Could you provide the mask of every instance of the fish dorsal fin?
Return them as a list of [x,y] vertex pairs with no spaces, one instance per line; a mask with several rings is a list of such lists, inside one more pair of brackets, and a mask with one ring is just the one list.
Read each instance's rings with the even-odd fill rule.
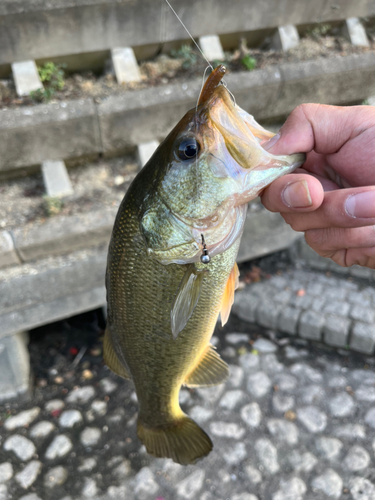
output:
[[107,325],[103,345],[103,354],[104,360],[107,366],[117,375],[123,378],[131,380],[132,378],[129,371],[127,367],[125,367],[123,363],[121,363],[115,351],[111,334],[109,329]]
[[206,271],[197,270],[194,264],[190,264],[187,269],[181,281],[171,308],[171,327],[173,338],[176,339],[179,333],[183,330],[194,311],[200,295],[202,287],[203,278]]
[[238,288],[239,280],[239,270],[236,262],[229,276],[223,296],[220,315],[221,315],[221,323],[223,327],[228,320],[230,313],[234,300],[234,291]]
[[225,381],[229,375],[229,370],[228,366],[221,358],[212,345],[208,345],[198,364],[186,378],[183,384],[192,387],[207,387],[217,385]]

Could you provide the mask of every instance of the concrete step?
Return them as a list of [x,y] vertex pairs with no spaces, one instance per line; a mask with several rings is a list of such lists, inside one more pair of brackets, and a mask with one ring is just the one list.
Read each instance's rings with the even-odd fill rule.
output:
[[[116,47],[133,47],[142,59],[156,53],[160,47],[161,39],[160,27],[162,19],[163,25],[162,42],[182,41],[187,38],[186,32],[169,10],[163,9],[162,4],[153,0],[140,0],[136,2],[119,2],[115,0],[76,0],[72,1],[56,0],[49,2],[42,0],[20,0],[0,2],[0,25],[7,28],[0,30],[0,65],[8,65],[17,61],[54,59],[62,56],[80,54],[83,60],[92,54],[97,55]],[[237,0],[234,7],[225,0],[217,0],[213,9],[212,2],[206,0],[186,7],[186,0],[175,0],[172,7],[181,15],[186,26],[194,28],[193,35],[198,37],[211,34],[214,25],[216,35],[239,34],[255,30],[270,29],[289,24],[298,25],[344,20],[353,16],[362,17],[375,15],[375,6],[373,0],[358,0],[354,2],[340,2],[339,9],[328,6],[324,2],[308,4],[304,3],[286,2],[281,9],[279,0],[267,0],[257,3],[246,0]]]
[[[99,104],[90,99],[53,103],[15,109],[0,110],[0,173],[4,174],[21,168],[38,165],[47,160],[68,160],[101,153],[108,155],[120,154],[136,147],[140,143],[163,139],[187,110],[194,107],[202,84],[201,77],[187,82],[136,91],[127,91],[122,95],[111,96]],[[304,102],[317,102],[329,104],[344,104],[361,101],[371,95],[375,95],[375,53],[370,52],[365,54],[314,60],[297,63],[284,63],[251,72],[230,73],[225,80],[240,106],[253,114],[258,121],[283,117],[297,105]]]

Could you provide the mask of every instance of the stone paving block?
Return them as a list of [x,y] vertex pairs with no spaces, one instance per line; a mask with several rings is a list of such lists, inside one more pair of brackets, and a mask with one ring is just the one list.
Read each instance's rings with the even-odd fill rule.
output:
[[358,321],[354,325],[351,336],[350,343],[350,347],[355,350],[363,353],[370,354],[374,353],[375,343],[375,325],[363,323]]
[[301,313],[301,310],[293,307],[285,307],[281,312],[278,321],[278,327],[282,331],[293,335],[297,335],[297,329],[299,317]]
[[299,43],[299,35],[297,30],[294,25],[285,25],[278,28],[272,40],[272,45],[275,50],[281,50],[286,51],[297,46]]
[[350,304],[348,302],[344,302],[333,300],[328,299],[328,301],[325,305],[323,309],[323,312],[327,314],[332,314],[340,316],[347,316],[349,313],[350,308]]
[[73,194],[73,190],[66,167],[64,161],[47,160],[42,163],[42,171],[44,183],[46,190],[47,195],[51,197],[62,197],[67,196]]
[[351,323],[349,319],[338,316],[328,315],[326,318],[324,327],[323,332],[323,338],[326,344],[334,346],[343,347],[348,345],[349,334]]
[[159,145],[159,141],[150,141],[148,142],[142,143],[137,146],[137,152],[139,161],[141,168],[147,163]]
[[29,355],[27,345],[27,334],[24,332],[18,332],[18,333],[5,337],[0,340],[0,364],[1,368],[0,377],[0,402],[21,396],[29,396],[30,384],[30,376]]
[[369,47],[370,45],[369,41],[366,34],[365,28],[357,17],[347,18],[342,28],[342,32],[345,37],[355,46],[365,47]]
[[14,243],[11,234],[7,231],[0,231],[0,268],[1,268],[21,263],[20,260],[14,247]]
[[17,94],[20,96],[25,96],[30,95],[30,93],[39,89],[43,89],[43,85],[40,79],[37,67],[35,61],[32,60],[28,61],[17,62],[12,64],[12,71]]
[[256,315],[258,323],[263,326],[267,328],[276,328],[278,324],[279,313],[280,314],[284,307],[282,304],[275,304],[273,301],[269,300],[265,302],[262,302],[259,306]]
[[350,275],[358,278],[371,279],[373,276],[373,270],[372,270],[368,268],[355,265],[355,266],[350,267]]
[[112,61],[117,80],[120,84],[133,82],[137,82],[141,81],[141,76],[138,64],[132,48],[130,47],[123,47],[121,48],[115,48],[111,50]]
[[352,319],[361,321],[367,323],[374,323],[375,321],[375,312],[372,308],[366,307],[362,307],[361,305],[357,304],[352,307],[352,308],[349,315]]
[[256,321],[256,311],[261,301],[261,299],[250,293],[244,292],[235,293],[235,299],[232,308],[233,313],[237,315],[239,318],[252,323]]
[[213,61],[215,60],[222,61],[225,57],[224,53],[219,37],[216,35],[207,35],[199,38],[199,44],[204,54],[209,61]]
[[320,313],[312,311],[306,311],[302,313],[300,320],[298,332],[301,337],[312,340],[321,340],[321,336],[324,323],[324,316]]

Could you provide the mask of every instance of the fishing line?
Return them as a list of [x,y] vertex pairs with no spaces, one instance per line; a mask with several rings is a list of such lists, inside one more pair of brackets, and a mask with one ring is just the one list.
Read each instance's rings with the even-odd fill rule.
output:
[[189,36],[195,45],[198,49],[202,56],[206,61],[213,71],[214,68],[213,67],[199,46],[189,31],[176,12],[168,0],[165,0],[165,1],[168,5],[183,27],[186,31]]

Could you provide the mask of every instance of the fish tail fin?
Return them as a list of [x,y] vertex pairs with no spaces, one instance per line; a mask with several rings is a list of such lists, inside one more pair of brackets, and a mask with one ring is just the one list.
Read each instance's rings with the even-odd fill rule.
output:
[[163,458],[171,458],[173,461],[182,465],[193,464],[210,453],[213,447],[211,440],[207,434],[190,418],[185,415],[164,426],[154,427],[145,426],[139,419],[137,425],[137,433],[139,438],[146,448],[148,453],[156,457]]

